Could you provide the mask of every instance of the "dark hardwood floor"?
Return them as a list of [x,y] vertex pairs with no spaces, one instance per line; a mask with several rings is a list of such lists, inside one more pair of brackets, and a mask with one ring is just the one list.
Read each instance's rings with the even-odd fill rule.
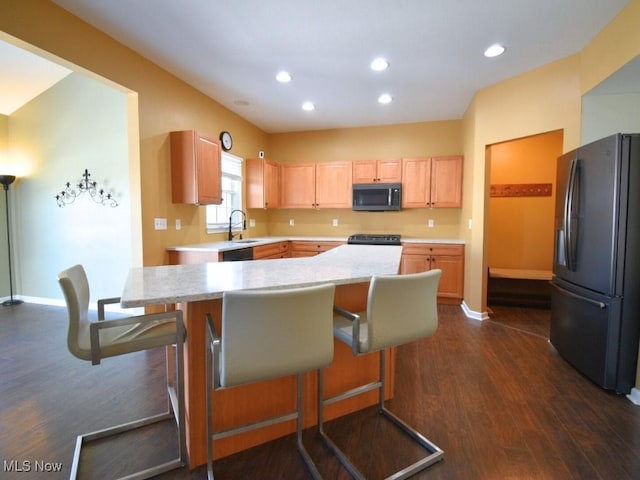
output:
[[[396,396],[388,406],[444,450],[446,459],[414,477],[418,479],[604,479],[640,479],[640,409],[624,397],[605,392],[580,375],[559,357],[547,340],[549,313],[545,310],[493,307],[492,319],[483,323],[466,319],[458,306],[440,306],[440,327],[433,337],[398,349]],[[164,379],[164,354],[162,350],[109,359],[97,367],[76,359],[66,350],[66,314],[63,308],[27,304],[0,308],[0,455],[2,479],[68,478],[76,435],[124,421],[151,410],[159,411],[165,406]],[[417,452],[410,442],[378,416],[373,408],[328,423],[327,430],[367,476],[377,479],[416,459]],[[177,439],[170,423],[90,448],[83,457],[82,478],[111,478],[132,465],[169,457]],[[290,436],[216,462],[216,479],[309,479]],[[328,479],[349,479],[349,475],[323,447],[313,428],[305,432],[305,441],[323,476]],[[166,473],[161,479],[201,479],[207,476],[203,468]],[[58,473],[35,472],[36,462],[63,463]],[[15,472],[16,465],[30,472]]]

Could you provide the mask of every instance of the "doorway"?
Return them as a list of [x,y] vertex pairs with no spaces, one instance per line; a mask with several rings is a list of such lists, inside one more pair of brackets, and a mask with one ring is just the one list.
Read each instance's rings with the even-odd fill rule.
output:
[[553,261],[553,243],[556,170],[556,159],[562,154],[563,142],[563,130],[549,132],[490,145],[487,149],[490,183],[488,206],[489,228],[487,246],[488,268],[487,305],[491,314],[491,306],[506,306],[524,308],[549,308],[548,280],[550,280]]

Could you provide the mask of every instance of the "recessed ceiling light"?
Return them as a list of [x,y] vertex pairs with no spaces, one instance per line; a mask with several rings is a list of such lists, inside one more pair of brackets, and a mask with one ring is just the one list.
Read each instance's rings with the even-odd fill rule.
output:
[[386,70],[389,66],[389,62],[385,59],[380,57],[373,60],[370,65],[370,68],[375,71],[381,71]]
[[378,102],[382,104],[386,104],[391,103],[392,99],[392,95],[386,93],[381,95],[378,98]]
[[315,104],[309,101],[307,101],[303,103],[302,108],[303,110],[307,111],[311,111],[315,110]]
[[500,55],[504,53],[505,49],[505,47],[499,44],[494,44],[489,47],[485,50],[484,55],[489,58],[495,57]]
[[276,77],[275,77],[277,81],[283,83],[287,83],[291,81],[292,77],[290,73],[286,71],[281,71],[277,73]]

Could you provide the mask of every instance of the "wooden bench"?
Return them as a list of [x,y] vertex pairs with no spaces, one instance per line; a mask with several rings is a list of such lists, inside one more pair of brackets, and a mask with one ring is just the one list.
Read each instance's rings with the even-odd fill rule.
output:
[[550,308],[550,287],[549,282],[552,277],[552,272],[545,270],[511,269],[490,267],[488,279],[487,300],[488,305],[500,305],[539,308]]

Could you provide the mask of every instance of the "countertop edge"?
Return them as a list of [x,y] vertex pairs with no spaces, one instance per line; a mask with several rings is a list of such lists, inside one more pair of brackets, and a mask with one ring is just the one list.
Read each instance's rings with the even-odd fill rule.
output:
[[[185,251],[220,252],[264,245],[286,241],[292,241],[347,242],[348,237],[295,236],[260,237],[248,238],[238,241],[229,241],[209,242],[166,247],[166,251]],[[400,239],[402,244],[452,244],[465,245],[465,240],[446,238],[422,238],[408,237]]]
[[188,302],[222,298],[224,291],[281,288],[292,288],[323,283],[332,283],[337,285],[368,282],[372,275],[384,275],[395,274],[399,271],[402,247],[397,246],[342,245],[336,248],[312,257],[278,259],[259,261],[219,262],[194,264],[135,267],[130,270],[121,298],[121,306],[125,308]]

